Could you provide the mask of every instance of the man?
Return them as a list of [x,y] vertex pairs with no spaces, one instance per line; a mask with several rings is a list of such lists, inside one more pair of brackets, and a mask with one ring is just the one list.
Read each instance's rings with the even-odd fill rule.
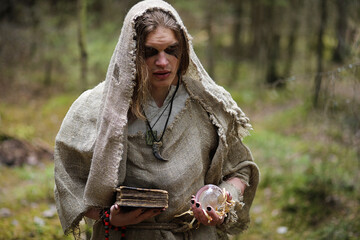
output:
[[[93,89],[86,92],[75,101],[64,120],[56,139],[55,154],[55,195],[59,216],[65,232],[73,231],[83,216],[96,220],[93,229],[92,239],[118,239],[125,233],[107,229],[100,217],[106,218],[110,225],[118,227],[126,227],[126,239],[181,239],[186,236],[196,239],[211,239],[226,238],[227,233],[235,234],[245,229],[249,221],[249,209],[255,194],[259,176],[258,168],[252,160],[251,154],[241,141],[251,127],[249,121],[224,89],[216,85],[203,68],[193,50],[188,33],[176,11],[167,2],[156,0],[148,0],[136,4],[126,16],[119,40],[111,60],[105,81]],[[163,189],[169,191],[169,208],[164,211],[157,209],[138,209],[128,212],[122,211],[121,207],[114,205],[114,188],[120,185],[138,187]],[[191,197],[206,184],[214,184],[226,189],[227,195],[235,201],[235,205],[226,216],[217,215],[214,208],[205,205],[206,211],[202,209],[201,203],[192,197],[191,208],[200,226],[197,230],[189,227],[190,218],[176,216],[188,210]],[[242,200],[245,204],[242,209]]]

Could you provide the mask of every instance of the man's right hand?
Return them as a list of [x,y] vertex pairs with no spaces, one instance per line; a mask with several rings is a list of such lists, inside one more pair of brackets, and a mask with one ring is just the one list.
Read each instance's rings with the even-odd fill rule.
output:
[[120,207],[116,204],[114,204],[110,209],[110,224],[113,226],[119,227],[136,224],[141,222],[147,219],[155,216],[160,214],[162,211],[162,209],[150,208],[151,209],[145,208],[138,208],[132,211],[128,212],[122,212]]

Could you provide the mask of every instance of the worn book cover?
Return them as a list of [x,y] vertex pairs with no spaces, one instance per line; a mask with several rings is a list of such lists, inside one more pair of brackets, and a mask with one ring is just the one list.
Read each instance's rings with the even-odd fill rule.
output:
[[154,189],[139,188],[133,187],[121,186],[115,189],[117,193],[116,198],[116,202],[120,207],[124,207],[139,208],[137,207],[146,208],[168,208],[168,193],[166,190]]

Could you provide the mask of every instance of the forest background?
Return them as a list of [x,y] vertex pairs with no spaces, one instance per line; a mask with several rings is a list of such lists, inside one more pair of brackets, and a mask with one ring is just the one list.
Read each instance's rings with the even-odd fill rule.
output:
[[[225,87],[252,121],[254,130],[244,141],[252,150],[255,159],[261,170],[261,182],[251,212],[252,221],[249,230],[244,234],[232,239],[360,239],[360,185],[360,71],[359,47],[360,41],[360,0],[232,0],[226,1],[204,0],[168,0],[178,11],[193,38],[194,48],[208,72],[216,82]],[[125,14],[136,1],[104,0],[0,0],[0,161],[0,239],[65,239],[54,207],[53,190],[53,164],[51,157],[55,137],[63,118],[71,104],[83,91],[96,85],[104,79],[109,61],[117,41]],[[83,238],[88,237],[89,229],[84,229]]]

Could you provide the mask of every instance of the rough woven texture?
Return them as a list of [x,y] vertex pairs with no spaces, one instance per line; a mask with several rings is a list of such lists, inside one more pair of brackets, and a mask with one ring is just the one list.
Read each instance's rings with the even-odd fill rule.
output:
[[[219,146],[214,158],[221,159],[224,169],[232,169],[225,167],[231,157],[238,157],[238,151],[242,151],[241,138],[247,135],[251,126],[248,119],[232,99],[229,93],[215,83],[208,75],[195,54],[190,40],[191,38],[176,11],[167,2],[156,0],[148,0],[136,4],[129,12],[124,21],[119,40],[110,62],[105,81],[93,89],[85,92],[75,101],[65,118],[56,139],[55,148],[55,198],[60,219],[63,229],[67,233],[75,229],[85,212],[92,207],[107,207],[111,205],[113,200],[113,189],[124,181],[126,172],[127,146],[127,116],[135,83],[135,50],[136,43],[134,39],[135,34],[134,27],[135,19],[150,9],[162,9],[170,13],[184,30],[189,41],[191,62],[187,73],[183,78],[183,82],[192,99],[196,99],[209,114],[211,122],[216,126],[219,137]],[[240,164],[252,167],[252,175],[250,179],[250,185],[244,195],[244,200],[247,207],[242,212],[245,217],[239,217],[242,225],[248,222],[248,210],[254,197],[259,177],[259,173],[249,154]],[[211,167],[208,172],[206,182],[215,182],[233,172],[224,172]]]

